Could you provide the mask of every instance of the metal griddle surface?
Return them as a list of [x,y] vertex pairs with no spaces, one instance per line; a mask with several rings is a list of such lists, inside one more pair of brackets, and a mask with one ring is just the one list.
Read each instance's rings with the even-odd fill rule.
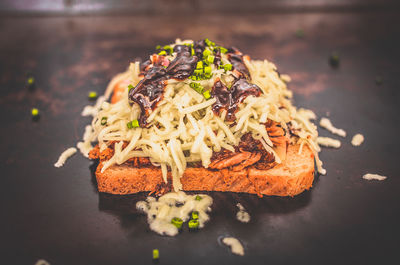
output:
[[[400,64],[399,17],[397,13],[317,13],[210,16],[205,24],[190,17],[117,17],[0,17],[1,38],[0,45],[0,74],[1,152],[0,163],[1,181],[0,256],[2,264],[34,264],[40,257],[55,265],[66,264],[152,264],[152,248],[160,249],[160,264],[385,264],[398,257],[400,204],[399,143]],[[335,125],[346,130],[348,134],[339,150],[324,149],[320,156],[329,174],[317,177],[311,190],[293,198],[265,197],[261,199],[254,195],[210,192],[215,201],[210,221],[203,230],[193,233],[186,231],[175,237],[162,237],[150,231],[144,217],[135,210],[134,203],[146,195],[114,196],[98,193],[93,173],[95,164],[76,154],[60,169],[52,167],[60,153],[80,140],[89,119],[80,116],[81,108],[90,103],[86,96],[91,89],[101,94],[111,77],[125,69],[130,61],[147,56],[156,45],[170,43],[176,37],[197,39],[208,37],[227,46],[235,45],[253,58],[267,58],[276,63],[280,72],[289,74],[293,80],[289,86],[294,92],[295,105],[312,109],[320,116],[328,116]],[[221,236],[235,236],[244,244],[245,257],[236,256],[218,242]],[[252,216],[249,224],[243,224],[235,220],[236,202],[242,203]],[[389,178],[382,182],[362,180],[361,176],[367,172],[384,174]],[[331,51],[339,52],[341,60],[339,69],[332,69],[327,62]],[[360,132],[365,135],[365,143],[357,148],[350,145],[351,137]],[[24,85],[28,71],[36,78],[36,88],[30,91]],[[32,107],[39,107],[41,119],[33,123],[29,114]],[[305,36],[299,39],[294,33],[301,27]],[[377,74],[384,78],[381,85],[374,84]],[[321,129],[320,135],[336,137]]]

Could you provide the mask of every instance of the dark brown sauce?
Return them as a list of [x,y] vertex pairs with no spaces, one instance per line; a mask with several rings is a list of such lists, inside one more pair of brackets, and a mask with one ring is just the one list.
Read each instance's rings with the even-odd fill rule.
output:
[[219,116],[222,110],[226,110],[227,112],[225,119],[230,122],[235,121],[236,117],[235,114],[238,108],[238,105],[248,96],[252,95],[256,97],[260,96],[261,90],[257,85],[249,83],[246,79],[242,78],[235,81],[231,88],[229,89],[219,80],[215,82],[211,93],[214,98],[216,98],[216,102],[212,106],[213,112]]
[[176,58],[165,68],[162,64],[164,57],[162,56],[157,57],[158,59],[151,68],[147,67],[151,64],[147,61],[141,65],[141,70],[144,77],[134,88],[130,90],[128,96],[130,101],[137,103],[141,109],[141,113],[139,119],[139,125],[144,128],[147,124],[146,120],[150,113],[150,111],[155,109],[158,103],[162,100],[167,79],[173,78],[179,80],[183,80],[189,77],[193,72],[196,66],[198,60],[198,56],[191,56],[191,52],[190,47],[183,45],[175,45],[174,50],[177,54]]
[[[194,55],[191,55],[191,47],[186,45],[175,45],[174,50],[177,54],[176,58],[169,63],[165,57],[154,54],[152,57],[152,61],[148,60],[144,62],[140,65],[141,74],[139,75],[144,77],[134,88],[130,90],[128,96],[131,103],[135,102],[141,107],[141,113],[139,119],[139,123],[141,127],[145,127],[147,123],[147,118],[152,110],[156,108],[158,103],[163,99],[164,90],[168,79],[184,80],[192,75],[198,61],[203,57],[203,53],[206,47],[205,40],[200,40],[193,43]],[[233,47],[228,50],[227,56],[234,69],[239,73],[239,77],[236,73],[236,78],[230,90],[220,81],[215,82],[210,94],[217,100],[213,105],[213,110],[216,115],[220,115],[221,111],[225,109],[227,111],[226,120],[233,121],[236,119],[235,114],[240,104],[248,95],[259,96],[261,92],[259,87],[246,81],[250,78],[249,72],[243,60],[243,54],[237,49]],[[221,63],[221,51],[217,48],[214,52],[214,64],[218,67]]]
[[235,69],[240,73],[247,79],[248,79],[250,78],[250,74],[243,60],[243,55],[237,48],[233,47],[229,49],[227,55],[229,60],[233,67],[233,69]]

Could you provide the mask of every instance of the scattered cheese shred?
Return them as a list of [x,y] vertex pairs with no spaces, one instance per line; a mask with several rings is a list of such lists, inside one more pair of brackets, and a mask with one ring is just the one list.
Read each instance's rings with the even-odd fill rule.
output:
[[357,134],[353,136],[351,143],[354,146],[360,146],[362,144],[364,140],[364,136],[361,134]]
[[329,119],[327,118],[321,118],[320,123],[320,125],[321,127],[326,129],[331,132],[331,133],[336,134],[342,137],[346,137],[346,133],[343,129],[339,129],[333,126],[333,125]]
[[54,165],[56,168],[61,167],[65,164],[66,160],[77,152],[77,149],[73,147],[69,147],[71,148],[66,149],[59,157],[57,161]]
[[179,229],[170,222],[174,218],[179,218],[184,222],[188,221],[192,212],[198,211],[199,228],[203,228],[205,224],[209,219],[207,212],[211,211],[210,207],[213,201],[211,197],[205,194],[189,195],[181,191],[178,192],[173,192],[165,194],[157,199],[153,197],[148,197],[146,201],[141,201],[137,202],[136,207],[139,210],[147,214],[147,219],[151,230],[161,235],[174,236],[179,233]]
[[233,237],[226,237],[222,239],[222,242],[226,245],[230,247],[232,253],[238,255],[243,256],[244,254],[244,249],[242,245],[239,240]]
[[381,175],[368,173],[362,176],[364,177],[361,178],[368,180],[375,180],[382,181],[386,179],[388,177],[384,176]]
[[35,264],[36,265],[50,265],[50,263],[43,259],[39,259]]
[[236,215],[237,220],[241,221],[239,222],[248,223],[250,220],[250,216],[249,214],[243,206],[239,203],[238,202],[237,206],[239,209],[239,210]]
[[341,142],[338,140],[332,138],[326,137],[318,137],[317,139],[317,143],[322,146],[328,147],[339,148],[341,146]]

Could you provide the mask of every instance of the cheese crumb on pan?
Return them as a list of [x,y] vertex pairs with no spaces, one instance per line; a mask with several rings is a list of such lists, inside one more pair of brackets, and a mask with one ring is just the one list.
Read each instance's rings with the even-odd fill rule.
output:
[[364,177],[361,178],[368,180],[375,180],[382,181],[386,179],[388,177],[377,174],[374,174],[368,173],[362,176]]
[[332,138],[326,137],[318,137],[317,139],[317,143],[322,146],[328,147],[339,148],[341,146],[341,142],[338,140]]
[[36,265],[50,265],[50,263],[43,259],[39,259],[35,264]]
[[357,134],[353,136],[351,143],[354,146],[360,146],[362,144],[364,140],[364,136],[361,134]]
[[150,229],[161,235],[174,236],[179,233],[178,227],[172,223],[173,218],[179,218],[183,223],[189,221],[191,213],[196,212],[196,216],[199,224],[198,228],[203,228],[205,224],[209,219],[209,217],[207,213],[211,211],[210,207],[213,201],[211,197],[205,194],[189,195],[181,191],[177,192],[173,192],[165,194],[157,199],[153,197],[148,197],[146,201],[141,201],[137,202],[136,207],[139,210],[147,214],[147,220],[150,226]]
[[250,216],[249,214],[243,206],[239,203],[238,202],[237,206],[239,209],[239,210],[236,215],[237,220],[241,221],[239,222],[248,223],[250,220]]
[[71,148],[66,149],[60,156],[57,161],[54,165],[54,166],[58,168],[58,167],[62,167],[68,158],[75,154],[77,151],[77,149],[73,147],[69,147]]
[[230,247],[232,253],[238,255],[243,256],[244,254],[244,249],[242,245],[239,240],[233,237],[226,237],[222,239],[222,242],[226,245]]
[[325,118],[321,118],[320,123],[320,125],[321,127],[326,129],[331,132],[331,133],[336,134],[342,137],[346,137],[346,133],[343,129],[339,129],[333,126],[333,125],[329,119],[324,117]]

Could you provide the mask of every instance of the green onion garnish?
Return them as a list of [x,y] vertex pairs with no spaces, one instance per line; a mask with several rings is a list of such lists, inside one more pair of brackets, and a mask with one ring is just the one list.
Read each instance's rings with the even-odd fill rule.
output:
[[97,93],[93,91],[91,91],[91,93],[90,91],[88,95],[89,99],[96,99],[97,97]]
[[207,91],[203,92],[203,95],[206,100],[210,99],[211,97],[210,91],[209,90],[205,90]]
[[329,62],[331,66],[335,68],[339,66],[340,59],[338,54],[335,52],[331,54],[329,58]]
[[215,46],[215,43],[210,40],[207,38],[206,37],[205,42],[208,46]]
[[173,52],[173,48],[169,45],[167,45],[163,47],[164,50],[170,54],[174,53]]
[[204,88],[204,87],[200,85],[201,84],[194,82],[192,82],[188,85],[195,90],[197,92],[201,94]]
[[211,74],[212,68],[211,70],[211,66],[205,66],[204,69],[204,73],[207,75]]
[[203,62],[202,61],[198,61],[196,67],[196,69],[202,69],[203,67]]
[[157,45],[155,49],[158,50],[162,49],[161,48],[161,45]]
[[103,126],[107,124],[107,117],[102,117],[101,121],[101,125],[103,125]]
[[164,50],[160,52],[159,51],[158,55],[163,56],[167,55],[167,52]]
[[138,120],[132,120],[132,121],[127,123],[127,128],[130,129],[139,127],[139,123]]
[[217,48],[220,49],[221,53],[225,54],[225,53],[229,52],[227,51],[229,50],[224,47],[221,46]]
[[191,47],[191,56],[194,56],[195,55],[195,51],[193,47]]
[[128,85],[129,91],[134,88],[134,86],[130,84]]
[[157,249],[153,249],[153,253],[152,251],[153,255],[153,258],[154,260],[159,259],[159,250]]
[[173,219],[172,217],[171,223],[179,229],[182,227],[183,221],[181,218],[175,217]]
[[197,211],[193,211],[192,214],[192,219],[194,220],[198,220],[199,216],[199,212]]
[[37,117],[39,114],[39,110],[36,108],[32,108],[31,113],[33,117]]
[[202,69],[197,69],[195,70],[194,71],[194,75],[197,76],[201,76],[203,72]]
[[212,64],[214,62],[215,56],[211,55],[208,55],[206,59],[207,64]]
[[27,80],[27,85],[29,86],[33,86],[35,82],[35,81],[34,77],[29,77]]
[[199,201],[203,199],[202,198],[200,195],[196,195],[195,200]]
[[203,58],[207,58],[208,56],[212,54],[212,52],[210,50],[206,49],[203,51]]
[[222,67],[226,70],[224,71],[231,71],[232,69],[232,64],[226,64]]
[[189,229],[197,229],[199,226],[199,222],[196,218],[196,220],[193,219],[189,221],[188,224]]

